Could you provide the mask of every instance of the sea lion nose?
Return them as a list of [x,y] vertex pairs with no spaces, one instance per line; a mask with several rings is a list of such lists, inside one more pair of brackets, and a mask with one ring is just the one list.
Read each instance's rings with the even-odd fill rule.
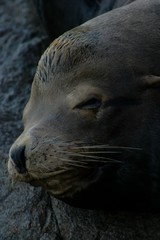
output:
[[27,172],[26,166],[25,151],[25,146],[20,146],[18,147],[12,148],[11,152],[10,153],[10,157],[12,160],[18,173],[24,174],[23,173]]

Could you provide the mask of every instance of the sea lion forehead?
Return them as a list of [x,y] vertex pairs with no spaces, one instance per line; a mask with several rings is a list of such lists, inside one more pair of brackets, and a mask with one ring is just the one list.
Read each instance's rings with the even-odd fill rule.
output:
[[[142,75],[146,75],[154,72],[159,73],[159,65],[157,66],[156,62],[158,62],[159,56],[159,35],[157,31],[159,32],[159,26],[157,23],[160,17],[153,11],[148,11],[142,1],[139,7],[135,8],[134,12],[128,5],[120,10],[114,10],[113,12],[105,14],[91,20],[76,28],[65,33],[54,41],[45,52],[42,56],[37,71],[37,85],[38,85],[44,82],[54,82],[58,83],[60,79],[63,79],[63,86],[66,82],[64,79],[66,74],[70,73],[72,70],[72,78],[78,69],[78,74],[82,73],[82,67],[78,66],[86,64],[85,70],[88,68],[93,77],[94,68],[99,75],[101,67],[103,73],[109,78],[110,75],[115,75],[115,73],[119,76],[123,69],[136,73],[140,73]],[[148,14],[148,19],[144,18],[145,14]],[[67,81],[71,81],[71,80],[68,74]],[[152,17],[156,20],[151,21]]]
[[[89,27],[82,26],[84,27],[79,27],[65,33],[58,38],[53,41],[44,53],[41,58],[38,65],[37,71],[38,77],[42,82],[46,82],[49,81],[49,74],[53,74],[64,73],[68,72],[79,64],[87,62],[88,59],[95,55],[97,42],[98,42],[98,34],[93,33],[95,32],[90,31]],[[96,39],[94,36],[92,35],[96,35]]]

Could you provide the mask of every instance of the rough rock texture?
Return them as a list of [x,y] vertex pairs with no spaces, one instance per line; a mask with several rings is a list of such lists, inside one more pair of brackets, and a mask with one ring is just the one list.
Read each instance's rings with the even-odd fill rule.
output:
[[1,158],[0,165],[0,240],[25,240],[29,239],[40,240],[132,240],[156,240],[160,239],[160,214],[138,213],[110,213],[103,211],[93,211],[73,208],[51,197],[40,188],[35,188],[23,183],[12,183],[8,176],[7,168],[8,154],[9,149],[12,143],[19,134],[22,128],[21,120],[23,108],[29,95],[32,80],[38,60],[43,51],[48,44],[48,40],[45,32],[39,22],[30,0],[0,0],[0,154]]

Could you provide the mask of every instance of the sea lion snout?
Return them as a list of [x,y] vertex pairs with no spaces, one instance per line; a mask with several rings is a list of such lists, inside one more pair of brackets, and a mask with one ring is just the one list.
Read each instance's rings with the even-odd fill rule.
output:
[[28,174],[28,167],[27,165],[28,161],[26,157],[26,151],[28,146],[32,145],[32,138],[30,132],[27,134],[21,134],[13,144],[10,149],[9,154],[8,170],[10,175],[13,179],[23,181],[24,179],[24,178],[28,181],[26,178],[26,177]]

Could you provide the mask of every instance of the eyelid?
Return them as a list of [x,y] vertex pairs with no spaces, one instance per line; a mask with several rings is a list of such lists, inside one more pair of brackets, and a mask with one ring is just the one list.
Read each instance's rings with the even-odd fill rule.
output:
[[96,97],[91,97],[87,99],[88,100],[83,101],[75,106],[73,109],[79,109],[90,110],[97,109],[101,106],[102,102],[102,100],[100,98]]

